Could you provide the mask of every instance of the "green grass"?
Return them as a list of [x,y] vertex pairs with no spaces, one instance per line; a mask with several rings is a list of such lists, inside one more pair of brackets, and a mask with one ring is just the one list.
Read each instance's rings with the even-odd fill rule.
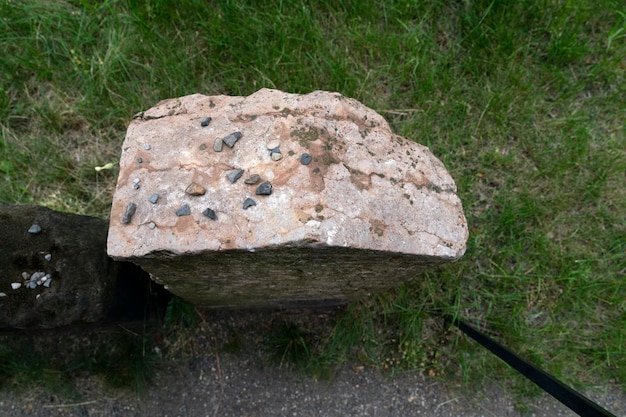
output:
[[121,328],[107,328],[103,327],[99,330],[87,332],[83,328],[72,336],[66,332],[58,335],[48,331],[24,333],[4,334],[0,336],[0,389],[37,389],[53,395],[76,397],[80,395],[80,389],[74,382],[79,378],[88,375],[97,375],[109,388],[125,388],[139,392],[148,387],[153,380],[158,367],[157,358],[151,336],[146,333],[140,334]]
[[318,89],[337,91],[357,99],[385,116],[398,134],[427,145],[442,160],[456,180],[471,232],[467,253],[461,262],[429,273],[400,288],[354,304],[338,322],[322,355],[328,363],[354,358],[380,365],[392,363],[395,369],[422,368],[450,381],[506,380],[521,386],[519,377],[474,344],[431,318],[433,310],[462,315],[485,327],[502,342],[578,388],[611,382],[626,388],[626,84],[626,9],[621,1],[384,1],[183,1],[4,1],[0,4],[0,203],[36,203],[61,210],[107,217],[118,170],[94,171],[94,167],[117,161],[126,126],[134,113],[149,108],[161,99],[193,93],[247,95],[265,86],[303,94]]
[[274,328],[267,342],[267,348],[274,363],[278,364],[279,367],[288,366],[292,366],[298,369],[305,369],[311,362],[311,343],[309,340],[309,335],[295,323],[285,321]]

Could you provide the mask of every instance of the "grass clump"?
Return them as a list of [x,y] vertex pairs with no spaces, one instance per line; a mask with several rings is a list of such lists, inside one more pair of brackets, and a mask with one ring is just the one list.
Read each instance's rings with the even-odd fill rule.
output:
[[273,331],[267,343],[267,346],[273,361],[281,367],[287,365],[296,367],[298,369],[302,369],[307,366],[312,354],[310,344],[309,336],[301,327],[294,323],[285,321]]
[[182,328],[185,327],[192,327],[198,324],[201,319],[194,306],[177,296],[172,296],[167,305],[165,312],[164,322],[165,326]]
[[620,1],[438,1],[268,2],[187,0],[176,5],[153,1],[56,1],[0,2],[0,203],[38,203],[52,208],[107,217],[118,170],[94,171],[94,167],[117,161],[125,129],[132,115],[165,98],[194,93],[247,95],[265,86],[302,94],[317,89],[336,91],[357,99],[384,115],[397,133],[429,146],[455,178],[471,232],[464,261],[423,275],[401,288],[352,305],[338,322],[323,355],[327,363],[354,358],[382,365],[388,352],[406,352],[399,366],[416,367],[439,350],[437,374],[453,380],[484,381],[492,377],[519,382],[511,371],[456,332],[448,334],[429,318],[438,311],[466,317],[512,348],[576,387],[611,382],[626,388],[626,256],[626,192],[625,83],[626,61],[626,10]]

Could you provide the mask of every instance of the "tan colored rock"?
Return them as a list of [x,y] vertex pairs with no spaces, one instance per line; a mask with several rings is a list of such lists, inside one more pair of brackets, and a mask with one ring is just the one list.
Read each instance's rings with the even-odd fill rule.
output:
[[[318,91],[302,96],[274,90],[263,89],[248,97],[192,95],[160,102],[130,124],[123,146],[118,182],[112,206],[107,252],[114,258],[136,262],[171,291],[198,305],[249,306],[282,306],[322,300],[346,300],[398,285],[432,264],[456,260],[464,254],[468,231],[455,183],[439,160],[425,147],[393,134],[387,122],[377,113],[358,102],[335,93]],[[271,183],[271,195],[255,195],[259,186],[240,181],[230,182],[227,174],[244,169],[243,179],[258,173],[261,183]],[[212,148],[217,138],[239,138],[218,153]],[[193,183],[206,189],[205,195],[190,195],[184,191]],[[267,146],[279,143],[282,159],[274,161]],[[123,223],[129,203],[137,204],[129,224]],[[190,216],[176,216],[176,211],[186,203],[191,209]],[[208,207],[216,213],[216,221],[202,214]],[[245,199],[252,198],[256,205],[243,209]],[[212,117],[209,127],[200,126],[204,117]],[[148,202],[153,193],[160,195],[157,204]],[[134,178],[140,178],[142,187],[133,189]],[[305,153],[313,157],[308,165],[303,164]]]

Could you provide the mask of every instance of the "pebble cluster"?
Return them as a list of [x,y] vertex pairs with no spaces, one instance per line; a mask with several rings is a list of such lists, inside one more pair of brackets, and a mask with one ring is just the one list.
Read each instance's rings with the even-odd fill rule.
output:
[[[213,146],[214,152],[223,152],[223,145],[232,148],[244,135],[239,131],[235,131],[224,137],[219,137],[215,139]],[[276,162],[283,158],[279,141],[271,141],[266,144],[271,159]],[[197,183],[193,182],[184,189],[186,194],[192,196],[201,196],[206,194],[207,188]],[[136,203],[130,202],[127,206],[121,220],[123,224],[130,224],[137,207]],[[255,191],[255,195],[266,196],[271,195],[273,188],[269,180],[259,184]],[[235,184],[245,173],[245,169],[235,169],[224,174],[231,184]],[[261,180],[260,174],[251,174],[243,181],[247,185],[257,185]],[[176,216],[187,216],[191,214],[191,208],[188,204],[184,204],[175,211]],[[206,217],[212,220],[217,220],[217,214],[212,208],[207,208],[201,213]],[[303,153],[300,157],[300,162],[304,165],[308,165],[312,160],[312,156],[307,153]],[[246,198],[243,203],[243,209],[247,209],[258,204],[251,198]],[[153,205],[157,204],[160,197],[158,193],[153,193],[148,200]],[[212,118],[208,116],[202,119],[200,123],[201,127],[207,127],[211,122]],[[133,187],[136,191],[141,187],[139,178],[133,179]],[[35,224],[28,233],[39,233],[35,227]],[[147,224],[152,230],[156,227],[155,223],[151,222]],[[151,149],[151,145],[145,144],[143,148],[147,151]],[[143,163],[143,159],[138,156],[136,160],[139,164]],[[200,150],[206,149],[206,145],[202,144]]]
[[[47,288],[51,287],[52,279],[52,274],[42,271],[29,272],[25,271],[21,273],[22,281],[20,282],[12,282],[11,285],[12,290],[17,290],[23,286],[30,289],[34,289],[40,286]],[[42,232],[42,228],[38,224],[34,224],[28,229],[28,233],[34,234],[38,234]],[[48,262],[52,260],[52,256],[49,252],[48,254],[44,254],[44,259]],[[3,297],[7,295],[4,293],[0,293]]]

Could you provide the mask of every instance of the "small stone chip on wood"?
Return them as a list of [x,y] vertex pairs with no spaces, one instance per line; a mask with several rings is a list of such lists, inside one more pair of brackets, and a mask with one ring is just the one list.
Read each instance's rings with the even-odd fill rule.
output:
[[[170,291],[199,306],[280,307],[342,302],[394,287],[436,264],[454,261],[464,254],[468,231],[455,183],[441,162],[424,146],[394,134],[385,119],[359,102],[336,93],[318,91],[301,96],[265,88],[247,97],[192,95],[163,101],[143,113],[145,117],[131,121],[122,149],[119,177],[113,200],[107,250],[114,259],[134,261],[159,282],[167,285]],[[223,152],[202,152],[197,145],[215,139],[230,148]],[[147,142],[152,143],[151,159],[141,164],[134,163]],[[192,197],[184,190],[191,183],[200,184],[207,192]],[[125,211],[129,201],[141,201],[127,224],[119,220],[130,218]],[[141,178],[142,188],[132,191],[132,178]],[[204,129],[197,121],[211,117],[210,128]],[[151,196],[159,194],[159,204],[147,203]],[[245,181],[237,181],[244,172],[251,173]],[[149,229],[150,222],[160,227]]]

